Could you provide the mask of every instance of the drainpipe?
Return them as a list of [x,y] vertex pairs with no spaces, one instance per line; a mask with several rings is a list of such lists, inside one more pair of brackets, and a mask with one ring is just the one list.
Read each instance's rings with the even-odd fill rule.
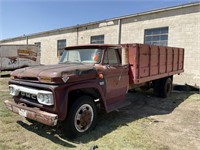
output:
[[26,36],[26,43],[28,46],[28,36]]
[[77,38],[76,45],[78,45],[79,32],[79,28],[77,24]]
[[119,19],[118,22],[118,44],[121,44],[121,19]]
[[28,44],[28,36],[27,36],[25,34],[23,35],[25,38],[27,46]]

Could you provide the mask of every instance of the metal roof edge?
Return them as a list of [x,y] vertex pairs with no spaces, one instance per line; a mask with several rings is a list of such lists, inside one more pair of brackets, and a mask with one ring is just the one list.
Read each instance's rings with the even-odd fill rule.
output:
[[185,8],[193,6],[197,6],[200,5],[200,0],[195,2],[189,3],[187,3],[173,6],[160,8],[158,9],[151,10],[138,13],[128,15],[124,16],[117,17],[109,19],[106,20],[115,20],[127,18],[139,16],[144,15],[155,13],[166,11],[168,11],[178,9]]

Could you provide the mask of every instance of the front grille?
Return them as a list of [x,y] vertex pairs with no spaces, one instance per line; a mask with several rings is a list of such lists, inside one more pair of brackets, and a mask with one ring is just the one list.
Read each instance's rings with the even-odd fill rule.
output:
[[37,101],[37,95],[24,92],[20,92],[19,94],[21,98],[33,100],[31,101]]

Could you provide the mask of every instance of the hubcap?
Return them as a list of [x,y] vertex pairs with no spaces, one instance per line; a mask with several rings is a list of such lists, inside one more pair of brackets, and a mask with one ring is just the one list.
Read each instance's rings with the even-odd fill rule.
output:
[[91,126],[93,119],[94,116],[93,109],[89,104],[85,104],[81,106],[77,111],[75,115],[74,121],[75,127],[79,132],[84,132]]

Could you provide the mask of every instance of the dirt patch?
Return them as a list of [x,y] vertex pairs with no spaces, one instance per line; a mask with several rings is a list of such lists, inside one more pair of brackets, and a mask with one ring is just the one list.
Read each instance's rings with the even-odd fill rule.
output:
[[160,116],[161,115],[152,116],[150,118],[158,121],[151,126],[150,126],[147,132],[150,133],[159,144],[165,145],[170,149],[179,149],[186,150],[191,149],[195,150],[200,149],[200,95],[198,94],[193,94],[186,99],[186,101],[182,102],[175,110],[168,114]]
[[131,101],[131,105],[108,114],[101,112],[98,115],[98,122],[95,130],[83,136],[78,138],[74,141],[70,141],[65,138],[62,133],[59,126],[55,127],[49,127],[36,122],[29,122],[24,118],[9,111],[4,106],[3,101],[7,99],[12,100],[11,96],[9,95],[8,91],[2,91],[7,89],[8,85],[7,86],[8,79],[1,79],[0,82],[0,105],[0,136],[0,149],[4,150],[11,149],[55,149],[75,149],[88,150],[92,147],[97,146],[99,150],[109,149],[114,150],[128,149],[151,150],[178,150],[182,149],[196,150],[200,149],[200,94],[197,92],[173,92],[171,96],[165,99],[154,97],[151,90],[146,92],[137,91],[127,94],[127,99]]

